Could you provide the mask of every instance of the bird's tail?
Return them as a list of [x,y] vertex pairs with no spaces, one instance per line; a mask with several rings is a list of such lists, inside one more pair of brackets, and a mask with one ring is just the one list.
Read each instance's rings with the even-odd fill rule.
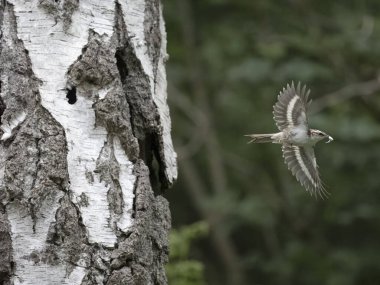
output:
[[276,134],[250,134],[248,135],[244,135],[250,138],[252,139],[247,143],[267,143],[274,142],[275,140],[273,136]]

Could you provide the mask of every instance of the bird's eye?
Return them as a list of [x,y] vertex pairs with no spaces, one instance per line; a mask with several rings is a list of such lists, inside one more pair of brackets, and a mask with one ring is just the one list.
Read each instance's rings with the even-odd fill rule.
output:
[[320,132],[321,133],[318,133],[319,136],[323,136],[324,134]]

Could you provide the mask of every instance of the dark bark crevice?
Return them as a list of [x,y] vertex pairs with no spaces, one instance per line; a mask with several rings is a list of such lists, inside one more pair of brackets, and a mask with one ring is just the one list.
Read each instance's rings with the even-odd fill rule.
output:
[[135,205],[135,224],[132,232],[129,237],[120,241],[117,249],[114,250],[111,256],[111,274],[107,284],[124,284],[122,283],[110,283],[122,279],[128,279],[133,280],[134,284],[167,284],[165,273],[164,266],[168,259],[168,233],[171,222],[168,202],[161,196],[155,196],[150,185],[149,170],[142,160],[138,160],[135,165],[133,173],[137,178],[136,182]]
[[[151,175],[151,183],[155,193],[160,194],[171,185],[170,184],[165,174],[165,168],[162,139],[162,128],[156,104],[154,103],[151,92],[149,78],[145,73],[138,58],[134,51],[133,45],[128,37],[125,23],[122,14],[120,4],[116,3],[116,38],[118,42],[118,47],[115,54],[120,79],[130,109],[131,123],[133,134],[138,140],[139,146],[139,158],[144,160],[145,163],[149,168]],[[144,25],[149,55],[150,55],[156,68],[160,54],[161,42],[161,34],[159,28],[159,1],[146,1],[146,11],[149,15],[145,17]],[[154,71],[156,74],[157,68]]]
[[88,41],[87,45],[82,49],[82,53],[74,63],[69,68],[67,73],[68,77],[68,85],[70,86],[83,87],[83,89],[98,90],[112,83],[117,77],[117,70],[115,67],[115,61],[114,56],[108,43],[103,40],[101,35],[92,30],[90,30]]
[[123,195],[122,190],[119,179],[120,171],[120,167],[116,159],[114,154],[113,141],[113,137],[114,136],[110,135],[105,143],[97,160],[96,165],[95,173],[99,174],[100,180],[106,183],[106,185],[109,189],[107,193],[107,197],[110,209],[111,214],[111,218],[110,223],[115,232],[117,232],[117,235],[122,235],[122,232],[120,232],[116,225],[116,221],[120,218],[123,213],[125,203],[123,199]]
[[[28,113],[32,112],[40,100],[39,96],[38,87],[40,82],[35,76],[33,72],[31,62],[26,49],[22,41],[17,38],[17,26],[12,4],[6,3],[0,11],[0,24],[2,35],[0,46],[0,66],[1,88],[1,121],[2,125],[12,122],[23,112]],[[0,129],[0,136],[5,132]],[[10,47],[8,42],[13,42]]]
[[147,45],[148,53],[152,62],[153,68],[154,77],[154,81],[156,81],[157,72],[158,66],[158,62],[160,57],[161,49],[161,41],[162,43],[160,28],[160,0],[146,0],[145,3],[144,26],[144,30],[145,38]]
[[[2,122],[2,116],[6,108],[6,106],[2,98],[1,99],[1,94],[0,97],[0,126]],[[0,95],[1,93],[1,80],[0,82]]]
[[5,210],[5,207],[0,203],[0,284],[10,284],[10,277],[13,270],[12,251],[12,244],[10,232],[10,227]]
[[[5,169],[1,194],[0,207],[6,212],[7,208],[12,205],[29,214],[34,222],[41,217],[41,207],[51,205],[57,194],[65,190],[68,183],[65,136],[63,129],[44,108],[40,106],[39,81],[34,74],[28,52],[23,43],[17,36],[16,18],[11,4],[2,2],[3,6],[0,13],[0,24],[2,32],[0,55],[1,96],[1,123],[11,125],[21,114],[25,114],[25,119],[19,122],[12,130],[12,137],[6,141],[1,141],[1,146],[6,154],[4,165]],[[9,269],[7,275],[11,275],[14,268],[12,257],[12,247],[9,223],[5,214],[0,217],[0,224],[8,224],[7,228],[3,227],[6,231],[1,235],[0,250],[0,256],[4,257],[1,261],[1,267]],[[39,253],[31,253],[31,260],[44,260]],[[0,284],[6,284],[4,278]]]
[[81,260],[81,266],[90,266],[91,248],[88,242],[86,232],[86,228],[83,222],[79,208],[72,202],[68,193],[63,196],[59,202],[59,207],[56,212],[55,217],[55,222],[50,225],[46,242],[48,245],[45,251],[41,254],[48,264],[53,264],[49,261],[57,259],[73,264],[77,266],[80,258]]
[[47,14],[49,14],[53,16],[56,22],[56,23],[62,20],[63,24],[64,31],[67,31],[70,26],[72,22],[72,16],[75,11],[79,8],[79,0],[39,0],[39,6],[43,8]]

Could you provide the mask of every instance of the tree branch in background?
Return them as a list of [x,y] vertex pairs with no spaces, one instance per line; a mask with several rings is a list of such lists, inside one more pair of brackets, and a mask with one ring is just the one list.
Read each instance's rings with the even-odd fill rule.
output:
[[[172,106],[183,112],[186,117],[193,125],[187,128],[184,132],[189,135],[188,141],[180,145],[177,144],[176,149],[178,156],[178,161],[189,158],[195,155],[200,149],[204,144],[205,140],[207,137],[208,124],[208,120],[203,111],[193,104],[193,102],[172,84],[168,83],[169,94],[175,94],[175,96],[169,96],[168,99]],[[182,125],[181,128],[185,128]]]
[[187,0],[179,0],[179,10],[181,21],[184,43],[186,50],[187,64],[190,76],[189,77],[189,81],[191,85],[191,91],[194,96],[195,101],[197,105],[203,112],[207,120],[207,140],[205,140],[205,145],[208,155],[206,156],[209,167],[211,177],[210,181],[212,185],[212,190],[216,193],[221,193],[226,192],[226,176],[224,172],[224,165],[220,153],[220,146],[215,132],[215,128],[212,125],[211,112],[206,93],[203,78],[203,71],[195,43],[195,31],[191,3]]
[[183,176],[186,181],[185,185],[187,186],[190,195],[193,200],[198,211],[203,216],[210,226],[210,233],[212,241],[226,269],[226,276],[228,279],[228,284],[243,284],[244,277],[240,269],[238,256],[235,251],[234,247],[227,236],[226,232],[221,224],[223,218],[220,213],[211,210],[207,207],[206,202],[209,198],[206,194],[207,190],[198,173],[197,169],[191,160],[187,159],[183,159],[180,163]]
[[[216,213],[210,213],[205,204],[209,197],[208,193],[210,192],[214,195],[226,193],[227,189],[226,175],[222,158],[219,142],[212,124],[211,116],[211,112],[206,94],[203,77],[202,66],[199,60],[199,54],[195,42],[196,37],[192,12],[192,1],[186,0],[180,0],[178,3],[178,11],[180,16],[183,39],[186,52],[187,66],[189,73],[189,81],[192,95],[194,96],[194,102],[203,114],[205,119],[204,126],[202,133],[194,132],[191,136],[202,136],[208,139],[204,140],[205,151],[205,157],[208,168],[210,187],[211,191],[201,181],[197,172],[196,168],[190,160],[182,160],[182,169],[187,179],[187,184],[194,200],[195,206],[200,209],[200,213],[210,222],[210,230],[213,237],[213,242],[217,251],[222,259],[227,271],[225,275],[228,278],[229,284],[241,284],[244,277],[243,273],[239,265],[237,253],[227,234],[223,232],[220,214]],[[214,220],[213,215],[219,218]],[[200,182],[195,185],[196,181]]]
[[371,95],[380,90],[380,74],[377,78],[364,82],[351,84],[344,87],[336,91],[323,96],[320,98],[313,101],[310,112],[311,114],[316,113],[327,107],[331,107],[351,98],[358,96],[366,96]]

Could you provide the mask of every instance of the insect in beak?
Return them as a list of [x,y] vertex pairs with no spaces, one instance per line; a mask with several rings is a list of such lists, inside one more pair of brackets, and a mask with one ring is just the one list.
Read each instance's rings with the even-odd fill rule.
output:
[[334,140],[331,136],[328,136],[328,141],[325,143],[329,143]]

